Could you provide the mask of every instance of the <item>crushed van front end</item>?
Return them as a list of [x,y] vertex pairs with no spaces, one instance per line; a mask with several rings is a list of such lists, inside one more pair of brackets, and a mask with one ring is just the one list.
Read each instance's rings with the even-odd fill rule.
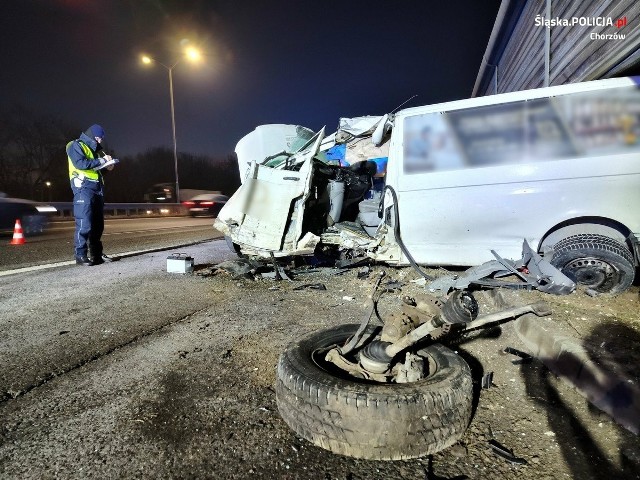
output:
[[[348,251],[353,255],[393,259],[394,254],[389,254],[390,247],[385,225],[381,225],[379,207],[381,202],[384,170],[388,149],[377,147],[371,143],[371,134],[383,117],[366,118],[359,124],[348,123],[344,129],[325,138],[323,130],[310,136],[308,128],[293,126],[262,126],[242,139],[237,150],[240,169],[243,176],[242,184],[220,212],[213,226],[232,241],[242,254],[264,258],[312,255],[320,248]],[[348,151],[350,140],[359,145],[355,151]],[[289,152],[285,149],[291,144],[298,145],[297,151]],[[285,132],[301,134],[301,138],[286,137]]]

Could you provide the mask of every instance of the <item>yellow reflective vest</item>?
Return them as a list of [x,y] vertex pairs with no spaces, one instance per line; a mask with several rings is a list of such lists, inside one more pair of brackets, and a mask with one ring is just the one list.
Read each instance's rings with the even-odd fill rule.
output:
[[[69,178],[72,179],[78,177],[82,180],[86,178],[91,181],[97,182],[100,180],[101,174],[97,171],[92,170],[94,169],[83,170],[76,168],[73,163],[70,157],[68,155]],[[78,142],[87,158],[91,159],[95,158],[92,150],[82,141],[78,140]],[[66,148],[67,152],[69,148],[74,141],[72,141],[67,144]]]

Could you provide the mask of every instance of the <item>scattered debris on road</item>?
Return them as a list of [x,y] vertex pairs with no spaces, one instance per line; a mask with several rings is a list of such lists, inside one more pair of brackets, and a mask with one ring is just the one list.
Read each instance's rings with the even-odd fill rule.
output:
[[[533,251],[525,239],[523,243],[522,254],[522,259],[515,261],[502,258],[494,250],[490,250],[496,259],[471,268],[460,277],[444,276],[433,281],[427,285],[427,289],[432,292],[440,291],[445,294],[454,289],[463,289],[468,288],[472,285],[485,287],[526,288],[535,288],[543,292],[561,295],[572,293],[576,289],[576,284],[559,270],[541,257],[537,252]],[[496,280],[513,275],[519,278],[520,282]]]

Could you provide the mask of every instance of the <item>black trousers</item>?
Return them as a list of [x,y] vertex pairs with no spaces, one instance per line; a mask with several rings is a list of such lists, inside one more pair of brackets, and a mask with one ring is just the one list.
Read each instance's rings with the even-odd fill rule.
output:
[[74,194],[73,209],[75,220],[75,231],[74,238],[75,256],[80,257],[86,256],[89,250],[93,258],[99,258],[103,252],[103,247],[101,239],[104,229],[104,198],[101,190],[96,190],[92,188],[85,186],[86,180],[82,187],[71,186]]

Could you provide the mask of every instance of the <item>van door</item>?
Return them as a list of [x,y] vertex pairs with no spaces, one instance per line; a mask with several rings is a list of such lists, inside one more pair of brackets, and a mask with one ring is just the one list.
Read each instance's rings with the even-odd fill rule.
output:
[[313,158],[316,154],[323,137],[322,130],[305,150],[292,157],[291,164],[298,170],[275,168],[251,162],[244,182],[219,213],[215,226],[229,236],[233,242],[266,253],[271,252],[279,256],[292,254],[296,251],[302,232],[302,223],[306,200],[309,194],[313,171]]

